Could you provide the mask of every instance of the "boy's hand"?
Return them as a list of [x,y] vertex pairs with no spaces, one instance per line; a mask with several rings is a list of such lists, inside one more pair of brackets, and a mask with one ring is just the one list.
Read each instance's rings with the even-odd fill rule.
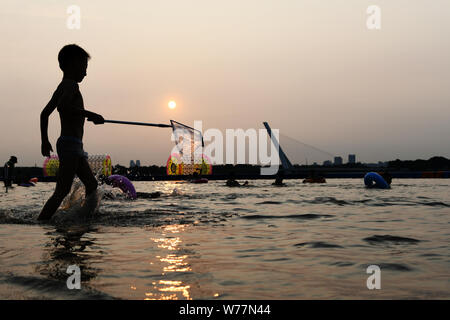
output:
[[104,124],[104,119],[101,115],[94,113],[92,113],[87,119],[88,121],[92,121],[93,123],[97,125],[98,124]]
[[43,156],[48,157],[50,156],[50,151],[53,151],[52,147],[49,141],[47,140],[48,141],[43,141],[41,145],[41,152]]

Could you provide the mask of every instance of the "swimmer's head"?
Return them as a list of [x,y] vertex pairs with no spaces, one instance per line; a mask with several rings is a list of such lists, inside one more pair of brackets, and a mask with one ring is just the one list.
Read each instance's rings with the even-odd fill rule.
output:
[[111,180],[106,177],[106,176],[102,174],[100,175],[99,175],[98,179],[101,184],[104,184],[111,185]]
[[387,183],[387,184],[391,185],[392,181],[392,177],[388,171],[386,171],[380,174],[384,179]]

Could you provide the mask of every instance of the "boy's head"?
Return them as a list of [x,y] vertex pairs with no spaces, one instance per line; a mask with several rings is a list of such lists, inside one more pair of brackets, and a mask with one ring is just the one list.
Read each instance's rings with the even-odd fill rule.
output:
[[90,55],[83,49],[77,45],[71,44],[63,47],[59,52],[58,57],[59,65],[65,76],[66,76],[80,83],[86,75],[87,65],[88,60],[90,59]]
[[17,157],[13,156],[11,156],[9,161],[12,163],[16,164],[17,162]]

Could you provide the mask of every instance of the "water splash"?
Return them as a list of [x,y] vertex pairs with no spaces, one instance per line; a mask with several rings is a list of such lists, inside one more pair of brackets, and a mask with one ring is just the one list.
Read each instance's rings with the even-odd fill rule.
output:
[[103,197],[103,187],[101,186],[95,191],[87,196],[85,196],[85,189],[79,179],[75,179],[70,194],[64,199],[60,208],[52,218],[51,221],[57,224],[76,223],[84,222],[96,216],[99,210],[100,204]]

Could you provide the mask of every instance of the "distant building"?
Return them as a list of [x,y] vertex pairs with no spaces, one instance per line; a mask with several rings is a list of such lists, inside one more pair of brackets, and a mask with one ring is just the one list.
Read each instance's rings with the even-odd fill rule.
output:
[[389,163],[387,162],[379,161],[378,164],[379,167],[388,167],[389,165]]
[[365,163],[365,166],[370,167],[376,168],[383,167],[388,167],[389,163],[388,162],[384,162],[380,161],[376,163]]
[[136,165],[134,161],[135,160],[130,160],[130,166],[129,167],[131,168],[136,166]]
[[141,166],[140,160],[136,160],[136,166],[139,167]]
[[338,156],[336,157],[334,157],[334,165],[341,165],[343,164],[343,160],[342,157]]
[[355,164],[356,162],[356,155],[354,154],[349,154],[348,157],[348,163],[351,164]]
[[380,166],[376,163],[365,163],[364,165],[368,167],[375,168]]
[[331,166],[332,164],[333,163],[329,160],[327,160],[323,162],[323,166]]

